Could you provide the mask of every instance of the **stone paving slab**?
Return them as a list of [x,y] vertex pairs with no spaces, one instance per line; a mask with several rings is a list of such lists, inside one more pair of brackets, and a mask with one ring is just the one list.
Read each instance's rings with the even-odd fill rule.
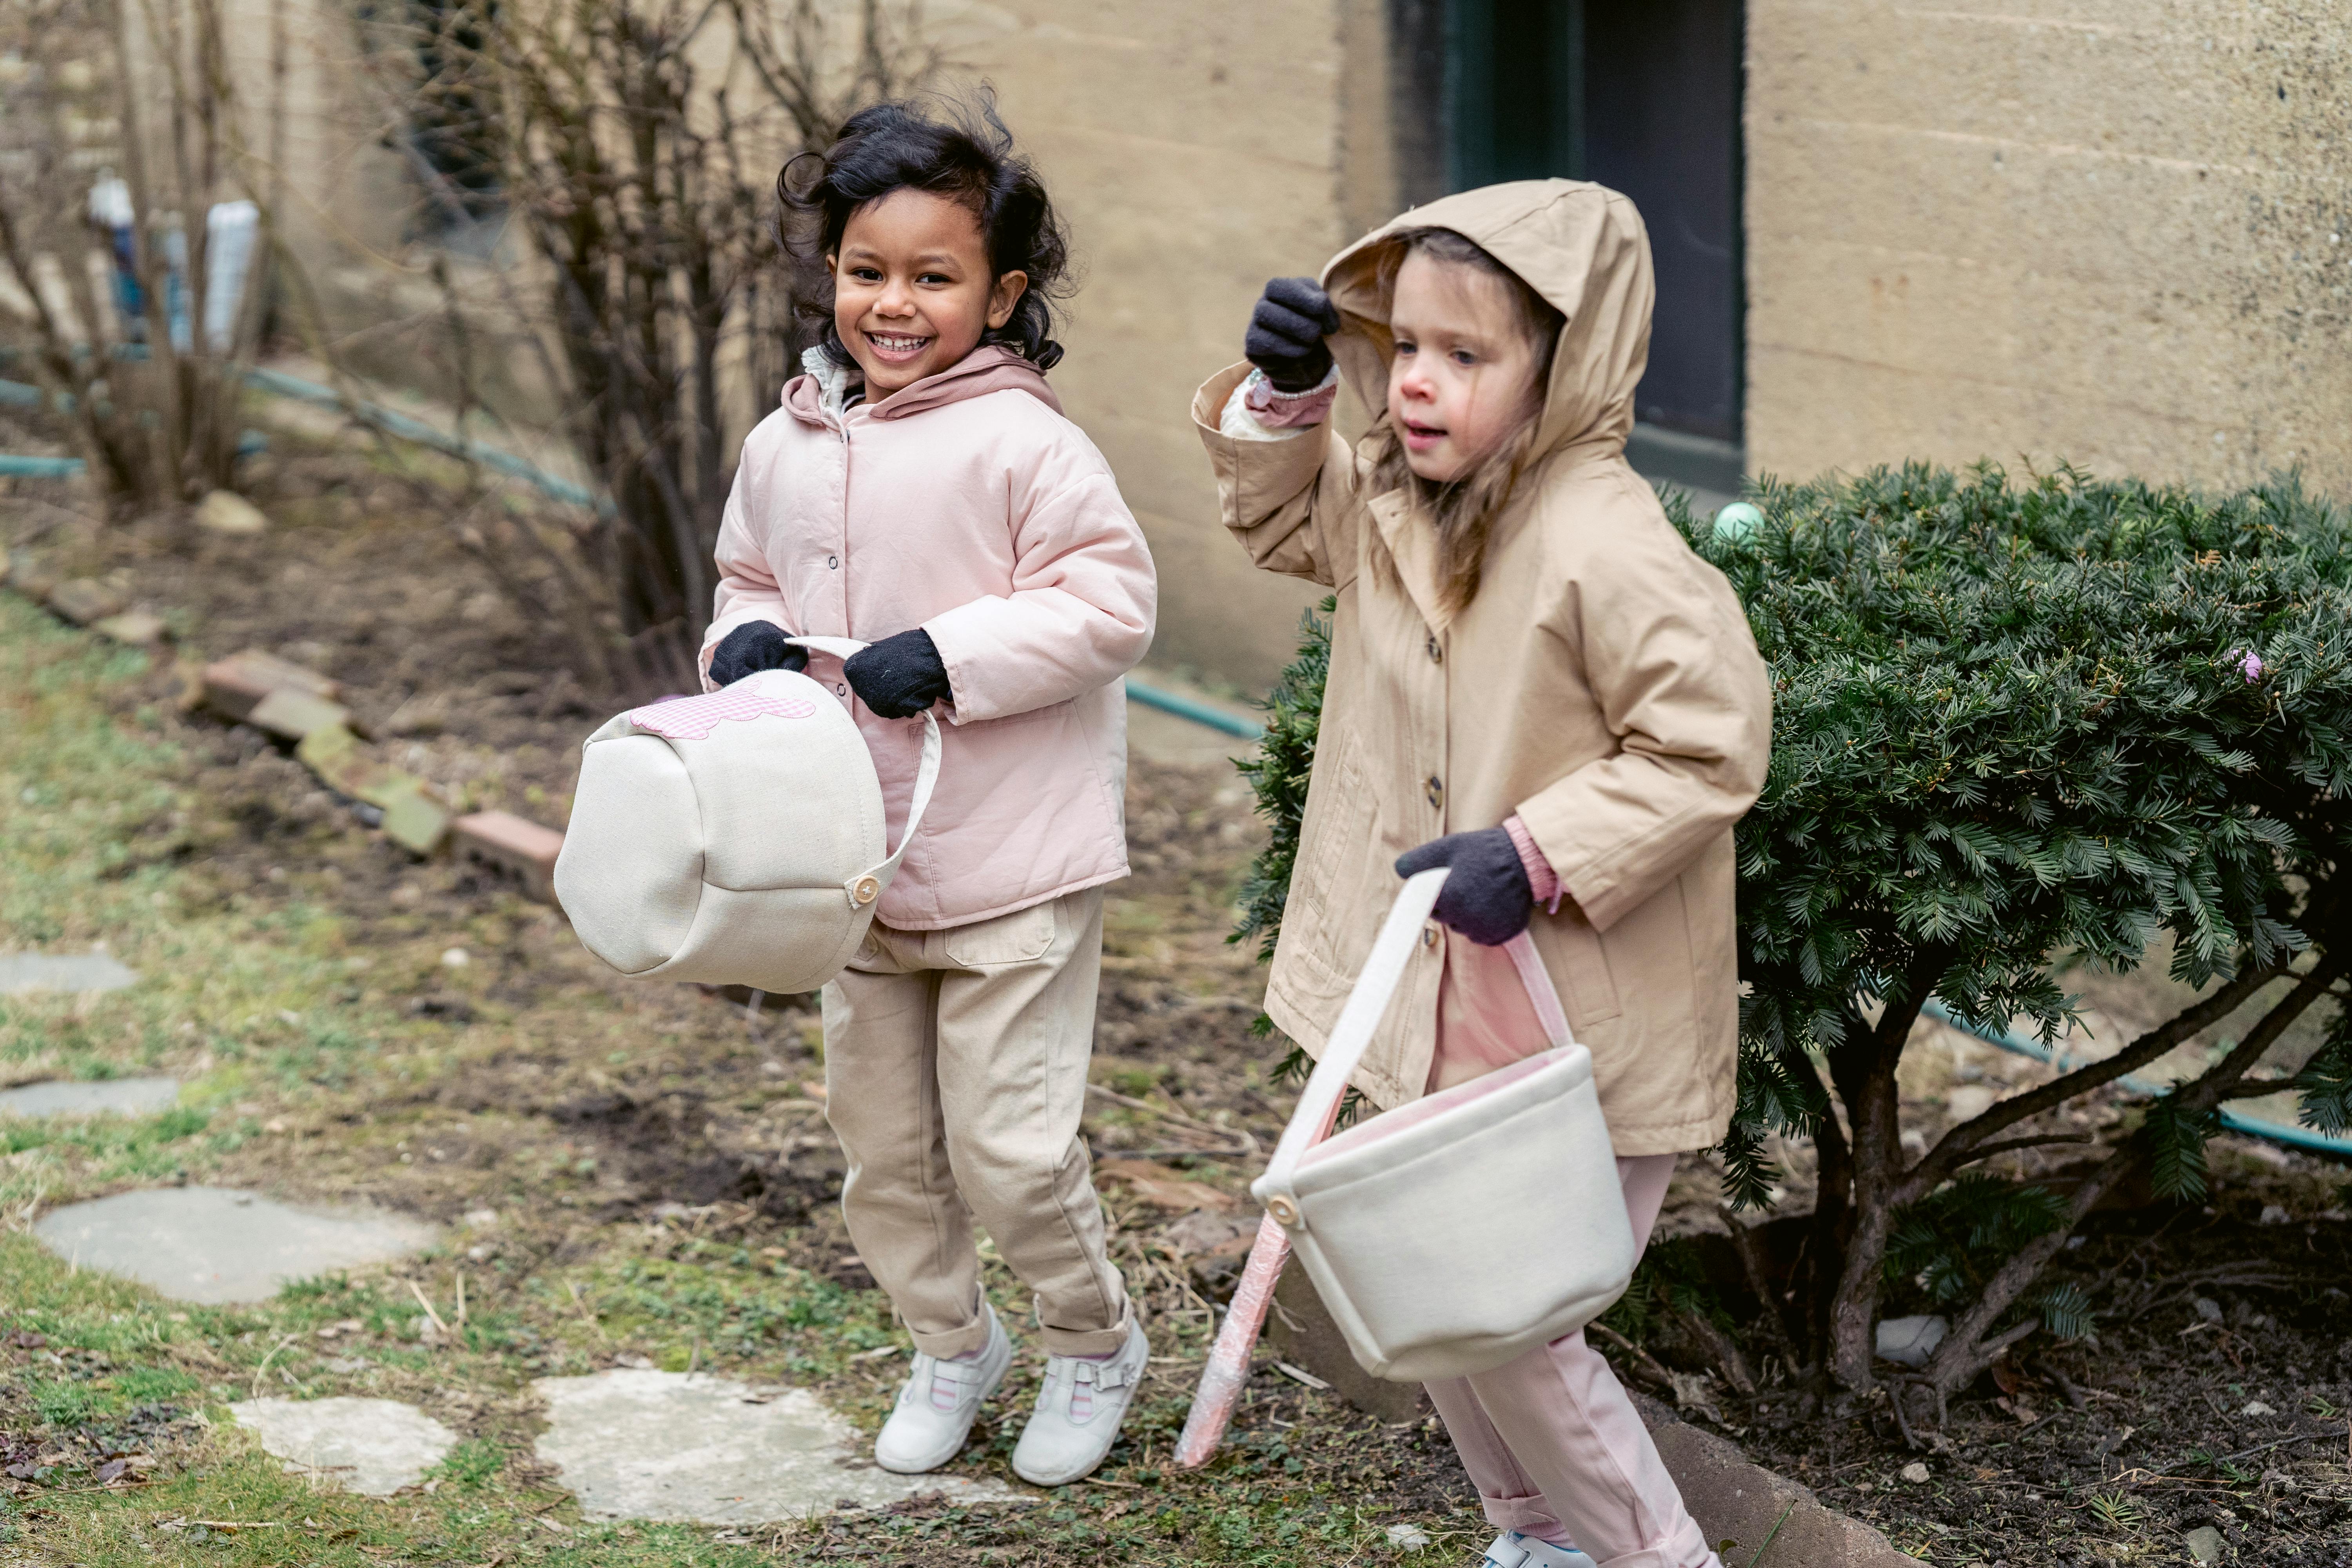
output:
[[550,1427],[537,1441],[537,1457],[560,1468],[560,1483],[577,1494],[583,1512],[592,1517],[742,1525],[774,1521],[827,1511],[844,1500],[869,1509],[925,1493],[941,1493],[958,1503],[1008,1500],[1019,1495],[999,1483],[943,1475],[898,1476],[873,1466],[867,1443],[853,1426],[805,1390],[759,1391],[716,1376],[620,1369],[592,1376],[541,1378],[533,1384],[545,1399]]
[[246,1193],[213,1187],[191,1186],[125,1193],[58,1209],[37,1223],[35,1233],[53,1252],[83,1267],[133,1279],[174,1300],[205,1304],[264,1300],[290,1280],[392,1259],[431,1244],[436,1232],[423,1222],[367,1208],[331,1210],[294,1207]]
[[138,975],[107,952],[94,952],[81,954],[0,953],[0,994],[16,994],[47,991],[75,993],[113,991],[134,984]]
[[411,1405],[390,1400],[346,1397],[303,1401],[279,1397],[231,1404],[229,1411],[238,1425],[257,1431],[265,1451],[285,1462],[285,1468],[363,1495],[383,1497],[421,1482],[425,1471],[446,1457],[457,1441],[457,1433]]
[[42,1081],[0,1091],[0,1117],[88,1116],[104,1114],[145,1115],[171,1109],[177,1101],[180,1086],[176,1079],[166,1077],[145,1077],[93,1081]]

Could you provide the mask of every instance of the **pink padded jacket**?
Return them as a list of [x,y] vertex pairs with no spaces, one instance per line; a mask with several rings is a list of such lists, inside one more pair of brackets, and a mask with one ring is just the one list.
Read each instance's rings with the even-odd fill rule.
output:
[[[991,346],[877,403],[843,405],[846,375],[813,355],[813,371],[788,383],[782,405],[748,436],[715,551],[720,579],[701,665],[732,629],[762,619],[796,633],[875,640],[920,626],[936,643],[952,686],[937,792],[915,842],[878,908],[878,919],[901,930],[938,930],[1002,914],[1124,876],[1125,674],[1146,652],[1154,626],[1157,576],[1143,537],[1099,451],[1066,416],[1041,373],[1010,350]],[[881,779],[893,847],[904,826],[919,753],[920,721],[879,719],[849,693],[837,660],[816,655],[808,672],[839,694],[865,733]],[[790,803],[778,803],[777,831],[791,832]]]

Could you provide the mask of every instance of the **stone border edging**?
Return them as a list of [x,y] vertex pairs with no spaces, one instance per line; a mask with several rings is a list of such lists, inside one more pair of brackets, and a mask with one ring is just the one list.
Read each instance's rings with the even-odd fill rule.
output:
[[1811,1489],[1751,1462],[1731,1441],[1698,1428],[1644,1394],[1629,1391],[1667,1468],[1712,1547],[1723,1552],[1727,1568],[1916,1568],[1920,1561],[1895,1549],[1881,1531],[1822,1505]]
[[[445,848],[537,901],[555,905],[551,871],[562,833],[496,809],[457,817],[428,782],[384,764],[340,702],[339,682],[254,648],[206,663],[179,658],[183,711],[207,709],[231,724],[246,723],[292,745],[293,753],[327,788],[373,815],[362,821],[415,856],[429,859]],[[75,626],[130,646],[156,649],[167,636],[162,617],[144,612],[123,613],[121,596],[92,579],[54,580],[47,575],[18,573],[7,551],[0,547],[0,586],[14,586],[20,595]]]

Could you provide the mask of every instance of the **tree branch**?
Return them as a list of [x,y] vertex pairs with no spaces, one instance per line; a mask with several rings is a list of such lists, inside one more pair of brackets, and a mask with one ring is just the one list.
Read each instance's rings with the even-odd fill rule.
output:
[[2210,1111],[2219,1105],[2304,1012],[2327,994],[2336,980],[2352,962],[2352,952],[2342,955],[2328,952],[2298,983],[2221,1061],[2185,1087],[2173,1091],[2182,1105],[2195,1112]]
[[[1968,1382],[2004,1348],[2032,1331],[2011,1330],[1996,1340],[1979,1345],[1979,1339],[2035,1279],[2084,1219],[2105,1195],[2147,1162],[2150,1152],[2144,1139],[2102,1163],[2074,1192],[2064,1224],[2021,1249],[1997,1270],[1976,1302],[1954,1327],[1927,1372],[1938,1386],[1949,1391]],[[2307,1007],[2326,994],[2352,958],[2327,953],[2222,1060],[2186,1086],[2172,1091],[2182,1106],[2194,1114],[2210,1110]]]
[[1982,1145],[1964,1155],[1956,1164],[1963,1165],[1991,1158],[1997,1154],[2023,1149],[2060,1143],[2090,1143],[2095,1142],[2093,1135],[2086,1132],[2068,1132],[2003,1140]]
[[2027,1320],[1982,1344],[1979,1350],[1985,1363],[1997,1359],[2003,1352],[2030,1336],[2042,1327],[2042,1320],[2037,1316]]
[[1877,1314],[1886,1240],[1904,1168],[1896,1075],[1902,1054],[1925,1000],[1956,957],[1950,947],[1934,943],[1916,950],[1903,973],[1900,993],[1889,995],[1876,1026],[1857,1039],[1853,1035],[1828,1054],[1832,1077],[1852,1124],[1854,1191],[1852,1235],[1847,1244],[1841,1278],[1830,1305],[1829,1365],[1841,1384],[1858,1393],[1869,1387],[1873,1374],[1872,1327]]
[[1717,1215],[1728,1232],[1748,1283],[1764,1311],[1764,1322],[1792,1368],[1808,1358],[1796,1345],[1801,1329],[1789,1321],[1789,1298],[1774,1293],[1770,1269],[1759,1238],[1727,1205],[1718,1205]]
[[1962,1158],[2000,1131],[2124,1076],[2158,1058],[2211,1025],[2228,1016],[2265,985],[2289,972],[2287,960],[2273,965],[2247,970],[2212,996],[2187,1009],[2168,1022],[2139,1037],[2115,1056],[2080,1068],[2031,1091],[2000,1100],[1979,1115],[1951,1129],[1899,1184],[1893,1202],[1898,1206],[1913,1203],[1935,1189],[1966,1161]]
[[1672,1395],[1675,1388],[1672,1375],[1651,1353],[1619,1332],[1596,1320],[1586,1326],[1588,1334],[1596,1335],[1633,1357],[1636,1368],[1658,1387]]

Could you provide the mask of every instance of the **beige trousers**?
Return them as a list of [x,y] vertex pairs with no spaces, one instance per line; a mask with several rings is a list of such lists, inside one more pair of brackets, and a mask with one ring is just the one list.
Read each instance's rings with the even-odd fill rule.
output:
[[822,991],[828,1117],[848,1160],[843,1209],[856,1250],[896,1306],[919,1351],[946,1358],[981,1348],[985,1339],[973,1219],[985,1227],[1000,1256],[1034,1293],[1047,1351],[1061,1355],[1107,1354],[1125,1346],[1131,1311],[1121,1277],[1106,1255],[1105,1226],[1080,1131],[1100,967],[1103,893],[1097,887],[983,921],[941,931],[904,932],[877,923],[848,967]]

